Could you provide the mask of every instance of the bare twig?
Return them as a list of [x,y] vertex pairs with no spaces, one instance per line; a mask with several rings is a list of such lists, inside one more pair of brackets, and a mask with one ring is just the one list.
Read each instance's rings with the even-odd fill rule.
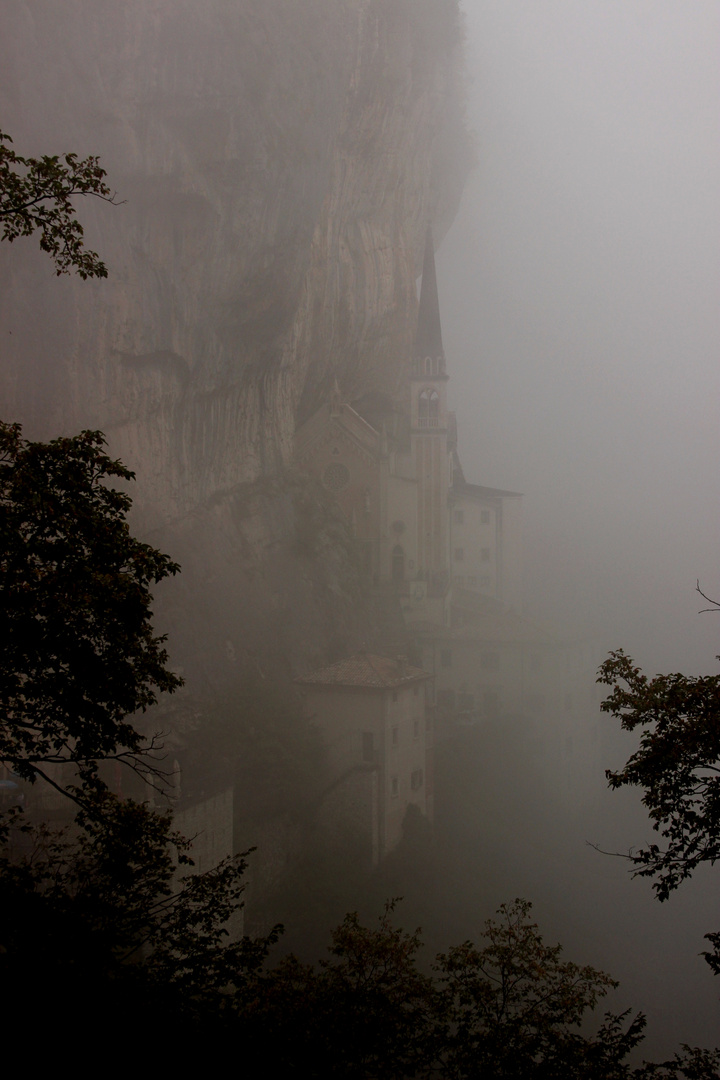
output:
[[702,609],[697,613],[715,612],[720,611],[720,601],[715,600],[706,595],[701,589],[699,585],[699,579],[696,580],[696,590],[712,607]]

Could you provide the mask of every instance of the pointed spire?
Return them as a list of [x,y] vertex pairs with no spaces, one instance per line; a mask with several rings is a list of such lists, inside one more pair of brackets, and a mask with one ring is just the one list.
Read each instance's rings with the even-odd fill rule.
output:
[[442,342],[438,293],[434,257],[434,248],[431,229],[428,225],[426,240],[418,315],[418,323],[413,356],[417,358],[429,357],[442,360],[442,367],[444,370],[444,354]]

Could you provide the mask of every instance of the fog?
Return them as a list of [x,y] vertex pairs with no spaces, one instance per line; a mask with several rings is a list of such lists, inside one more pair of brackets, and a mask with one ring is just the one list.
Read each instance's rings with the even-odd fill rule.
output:
[[[595,637],[602,651],[621,646],[650,671],[715,672],[720,629],[717,614],[697,614],[705,604],[695,592],[696,579],[710,596],[720,597],[720,426],[718,422],[720,314],[720,132],[718,128],[720,8],[715,2],[581,2],[574,0],[466,0],[469,124],[477,134],[477,167],[466,187],[459,213],[437,256],[444,332],[464,460],[481,482],[524,492],[525,587],[529,614]],[[506,848],[505,887],[537,898],[561,941],[592,947],[622,984],[620,1002],[650,1005],[650,1052],[675,1038],[712,1040],[717,1034],[717,990],[698,957],[703,923],[718,917],[709,875],[699,875],[660,907],[645,880],[629,881],[622,861],[602,857],[582,843],[586,839],[620,852],[649,838],[637,792],[605,793],[599,769],[590,817],[528,828],[538,810],[530,797],[523,826]],[[605,765],[618,765],[633,747],[613,738],[605,719]]]
[[451,399],[457,409],[465,458],[486,483],[525,492],[526,583],[529,608],[592,630],[610,647],[621,645],[652,671],[714,672],[718,638],[717,617],[697,614],[696,578],[709,595],[720,596],[720,501],[717,349],[720,338],[720,133],[718,129],[720,9],[716,3],[543,0],[466,0],[470,125],[477,133],[478,166],[466,188],[460,212],[438,255],[444,336],[452,368]]
[[[698,955],[719,919],[710,873],[701,873],[660,906],[648,881],[630,879],[625,861],[601,855],[586,842],[621,853],[655,839],[635,791],[607,792],[604,768],[621,766],[636,744],[590,706],[571,733],[569,715],[500,715],[447,729],[438,741],[435,824],[415,850],[403,841],[372,871],[349,850],[328,853],[309,784],[327,780],[298,721],[295,676],[361,648],[374,607],[363,600],[347,517],[293,463],[294,424],[310,420],[337,380],[349,397],[400,384],[417,260],[431,207],[442,50],[434,33],[452,5],[397,5],[418,39],[399,43],[391,19],[380,51],[351,4],[244,4],[215,6],[161,5],[166,24],[144,2],[102,10],[80,5],[54,29],[17,2],[16,35],[25,45],[0,74],[0,96],[18,153],[98,152],[125,204],[88,209],[88,237],[109,263],[107,283],[56,280],[43,254],[18,244],[0,253],[4,342],[3,409],[39,439],[87,425],[106,429],[111,450],[137,471],[135,529],[182,563],[182,578],[164,583],[158,599],[158,626],[187,685],[162,714],[182,753],[194,744],[216,786],[238,765],[233,842],[270,851],[249,892],[248,927],[286,922],[288,946],[318,956],[332,922],[350,908],[373,917],[387,896],[404,895],[400,921],[424,925],[430,950],[474,936],[499,904],[520,895],[532,900],[547,942],[562,941],[567,958],[606,970],[623,984],[607,1007],[649,1012],[647,1056],[671,1054],[681,1041],[709,1045],[717,1036],[717,982]],[[720,135],[718,131],[720,6],[711,0],[465,0],[468,127],[476,134],[476,165],[436,257],[450,405],[458,414],[460,456],[469,482],[524,493],[525,598],[529,618],[599,657],[621,646],[649,671],[716,672],[720,621],[694,589],[720,600],[720,503],[717,345],[720,338]],[[447,221],[465,168],[460,124],[447,140],[456,150],[436,216]],[[225,744],[207,745],[206,731],[221,730],[236,757],[217,768]],[[277,681],[281,722],[268,723],[268,686]],[[241,802],[262,806],[242,821]]]

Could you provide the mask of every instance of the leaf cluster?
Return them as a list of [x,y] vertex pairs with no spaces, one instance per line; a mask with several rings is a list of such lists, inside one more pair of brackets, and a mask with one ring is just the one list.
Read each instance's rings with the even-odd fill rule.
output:
[[448,1044],[443,1075],[452,1078],[485,1077],[604,1076],[627,1075],[623,1060],[640,1041],[645,1021],[640,1013],[625,1026],[627,1015],[608,1014],[595,1035],[587,1036],[579,1031],[584,1017],[616,984],[606,973],[561,959],[561,945],[545,946],[536,924],[530,918],[531,904],[519,899],[510,905],[502,905],[497,914],[500,918],[486,922],[483,949],[468,941],[439,957],[436,969],[444,986],[448,1028]]
[[351,912],[334,932],[328,958],[310,966],[289,955],[273,968],[266,964],[281,927],[260,940],[228,934],[228,923],[242,901],[245,855],[229,859],[209,873],[193,876],[187,841],[172,831],[170,816],[113,796],[99,786],[71,829],[58,833],[45,826],[15,825],[13,857],[0,858],[0,978],[14,991],[6,1010],[7,1023],[21,1022],[30,999],[46,1038],[63,1038],[82,1015],[85,1049],[99,1049],[124,1031],[133,1039],[152,1016],[151,1053],[159,1046],[162,1063],[188,1065],[211,1044],[217,1053],[240,1049],[245,1071],[355,1080],[522,1078],[548,1080],[568,1077],[601,1080],[653,1076],[710,1080],[720,1061],[717,1053],[686,1048],[671,1062],[632,1070],[625,1059],[642,1038],[644,1017],[608,1014],[592,1035],[579,1026],[614,983],[605,973],[562,960],[559,946],[545,947],[525,901],[503,906],[487,925],[480,946],[467,942],[438,957],[430,972],[419,969],[421,934],[394,926],[391,902],[375,926],[367,927]]
[[624,730],[642,729],[639,747],[620,771],[606,771],[611,787],[638,786],[644,789],[643,801],[655,828],[668,842],[664,850],[653,844],[633,856],[640,875],[656,877],[655,890],[662,901],[703,862],[714,863],[720,855],[720,676],[688,677],[681,674],[658,675],[649,680],[621,650],[614,652],[601,667],[599,681],[614,688],[600,708],[619,719]]
[[[664,845],[653,843],[629,854],[637,875],[654,879],[653,888],[662,902],[702,863],[714,864],[720,857],[720,676],[689,677],[678,673],[648,678],[621,649],[612,653],[600,668],[598,682],[613,687],[600,708],[619,720],[626,731],[641,730],[640,745],[621,770],[605,772],[611,787],[636,786],[643,789],[642,801],[656,830],[665,840]],[[717,974],[720,970],[720,934],[707,935],[714,950],[703,954]]]
[[365,927],[354,913],[349,914],[333,935],[329,959],[315,966],[301,964],[291,956],[261,978],[262,988],[248,1024],[268,1036],[278,1070],[315,1077],[336,1076],[395,1080],[398,1076],[455,1080],[498,1077],[541,1078],[574,1076],[608,1080],[632,1074],[624,1059],[641,1040],[644,1018],[608,1014],[593,1036],[582,1033],[580,1025],[615,982],[602,972],[560,960],[560,946],[546,947],[530,916],[531,904],[520,900],[497,911],[498,918],[487,922],[481,944],[465,943],[438,957],[426,973],[417,964],[422,943],[419,929],[412,933],[393,925],[391,903],[375,927]]
[[36,158],[23,158],[13,150],[10,136],[0,131],[0,239],[12,242],[19,237],[29,236],[40,229],[40,248],[51,256],[57,276],[75,271],[83,280],[92,277],[107,278],[107,270],[97,253],[84,247],[84,228],[75,216],[74,197],[92,195],[112,204],[117,204],[116,196],[104,182],[106,174],[95,155],[80,160],[74,153]]
[[88,430],[73,438],[59,438],[47,444],[24,441],[19,425],[0,424],[0,613],[5,643],[0,660],[0,760],[29,782],[47,774],[47,765],[72,764],[93,775],[98,760],[115,758],[140,768],[142,752],[150,747],[127,717],[154,704],[159,692],[173,692],[182,681],[166,668],[168,658],[163,637],[152,634],[150,586],[177,572],[179,567],[162,553],[132,537],[125,517],[132,502],[127,494],[108,485],[108,479],[131,480],[134,474],[104,453],[104,437]]
[[[24,823],[20,814],[9,829],[11,844],[0,859],[0,970],[5,985],[30,990],[45,1019],[60,1029],[81,1006],[87,1026],[106,1033],[112,1025],[139,1020],[150,1007],[177,1031],[218,1017],[232,997],[229,992],[261,966],[277,933],[260,940],[230,938],[227,922],[241,905],[246,854],[227,859],[209,873],[193,875],[188,841],[173,830],[170,815],[130,800],[119,800],[99,784],[91,791],[87,785],[75,826],[57,830],[49,826]],[[86,1001],[89,986],[98,997]],[[42,971],[41,989],[35,984]]]
[[261,1034],[258,1041],[250,1040],[250,1050],[259,1063],[268,1044],[279,1070],[298,1071],[312,1077],[384,1078],[423,1075],[425,1063],[432,1058],[432,1049],[435,997],[431,979],[417,970],[415,960],[420,944],[419,933],[411,934],[390,924],[391,903],[374,929],[363,926],[356,913],[349,913],[333,933],[329,959],[314,965],[303,964],[291,955],[263,976],[255,1002],[245,1004],[244,1023]]

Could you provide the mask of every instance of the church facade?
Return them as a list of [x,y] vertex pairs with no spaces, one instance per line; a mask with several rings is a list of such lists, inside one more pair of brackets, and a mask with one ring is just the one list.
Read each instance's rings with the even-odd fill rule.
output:
[[392,583],[400,598],[407,625],[429,623],[442,628],[451,625],[454,595],[459,591],[521,611],[522,562],[519,494],[467,482],[458,455],[456,421],[447,406],[448,376],[442,338],[432,242],[429,234],[425,253],[416,339],[403,401],[344,402],[337,386],[332,396],[296,434],[296,463],[300,469],[318,478],[334,496],[351,525],[366,577],[373,583]]

